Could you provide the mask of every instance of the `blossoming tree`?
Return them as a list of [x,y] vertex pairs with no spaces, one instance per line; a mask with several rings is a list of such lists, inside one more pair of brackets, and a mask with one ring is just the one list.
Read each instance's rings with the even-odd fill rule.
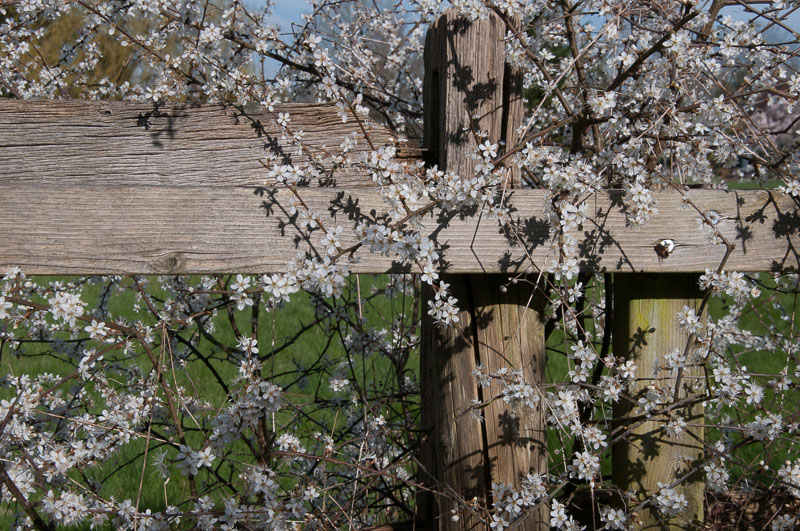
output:
[[[793,3],[584,1],[312,2],[303,22],[286,29],[270,24],[271,2],[138,0],[131,2],[13,0],[0,2],[0,94],[9,100],[62,99],[69,95],[102,102],[0,102],[5,155],[0,155],[0,262],[7,270],[0,285],[0,358],[8,367],[0,407],[0,496],[15,527],[41,529],[84,525],[125,529],[544,528],[630,529],[649,526],[701,527],[720,504],[760,502],[760,516],[742,512],[729,526],[762,517],[775,530],[795,526],[800,471],[796,450],[798,361],[793,319],[797,287],[798,120],[792,118],[800,91]],[[63,17],[79,21],[79,29],[54,57],[40,52],[49,24]],[[108,36],[130,51],[116,76],[96,79]],[[743,181],[774,191],[725,195],[724,190]],[[104,274],[66,279],[29,276],[56,272]],[[779,109],[791,119],[765,120],[765,109]],[[501,274],[486,278],[452,274],[486,270]],[[394,273],[375,280],[359,273],[379,270]],[[112,485],[114,476],[132,477],[122,489]],[[47,240],[70,230],[76,240]],[[474,426],[475,441],[458,438]],[[429,27],[427,66],[421,60]]]

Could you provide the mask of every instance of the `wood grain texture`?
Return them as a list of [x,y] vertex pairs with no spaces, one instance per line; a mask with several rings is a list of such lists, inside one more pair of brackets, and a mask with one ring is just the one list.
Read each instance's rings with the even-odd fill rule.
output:
[[[424,462],[427,472],[419,478],[442,493],[426,503],[431,505],[425,518],[437,521],[439,531],[452,531],[485,529],[480,523],[486,514],[478,511],[490,502],[491,482],[487,450],[484,443],[485,430],[482,425],[480,409],[473,409],[476,404],[481,402],[481,395],[472,372],[478,363],[474,350],[472,311],[468,302],[472,291],[468,275],[446,275],[443,280],[450,283],[450,293],[460,301],[459,322],[449,327],[436,327],[431,317],[424,311],[422,323],[421,346],[422,398],[430,406],[422,409],[423,430],[430,432],[429,440],[431,463]],[[465,502],[474,502],[471,510]],[[450,517],[455,514],[460,518],[456,521]]]
[[[471,291],[470,306],[473,349],[487,373],[493,374],[502,369],[521,371],[524,382],[532,386],[537,397],[543,398],[532,408],[520,405],[515,408],[502,399],[503,392],[513,380],[493,380],[489,387],[481,390],[480,397],[487,404],[483,411],[487,460],[491,481],[512,484],[518,490],[522,488],[522,479],[529,473],[547,474],[547,453],[546,419],[544,408],[544,391],[546,363],[544,326],[542,312],[545,305],[544,282],[536,283],[535,279],[510,285],[506,275],[468,275]],[[524,517],[514,522],[514,529],[536,531],[549,528],[549,508],[545,502],[527,511]]]
[[[502,368],[521,371],[529,383],[544,381],[544,329],[540,315],[539,295],[526,283],[500,288],[509,281],[507,275],[445,274],[441,278],[460,302],[459,322],[448,328],[436,328],[428,315],[423,318],[421,356],[423,399],[432,406],[423,413],[423,428],[431,434],[422,456],[431,459],[426,468],[434,471],[435,484],[441,491],[427,517],[438,518],[440,530],[488,529],[489,513],[480,509],[493,507],[491,484],[498,482],[520,488],[522,478],[529,472],[546,472],[545,424],[542,410],[512,409],[501,397],[502,383],[498,381],[483,389],[474,378],[476,368],[492,373]],[[459,17],[455,9],[441,16],[426,37],[425,145],[436,150],[438,166],[461,175],[473,174],[476,162],[473,156],[480,141],[472,131],[487,131],[489,142],[512,141],[522,116],[520,76],[504,65],[504,24],[497,15],[473,23]],[[515,529],[531,531],[547,528],[546,509],[543,504],[513,523]],[[486,254],[473,245],[506,240],[495,228],[494,234],[472,234],[473,256],[482,261]]]
[[[482,400],[472,372],[481,359],[475,350],[473,314],[468,302],[472,289],[469,277],[464,275],[445,275],[441,280],[450,284],[451,293],[462,302],[458,326],[437,328],[429,316],[423,317],[421,355],[423,399],[433,407],[423,412],[423,430],[430,432],[427,444],[432,462],[424,464],[433,472],[433,485],[442,493],[433,500],[426,500],[423,506],[431,505],[425,518],[437,520],[440,531],[483,529],[482,521],[487,515],[477,511],[491,504],[491,479],[486,442],[486,431],[481,420],[482,412],[471,408]],[[489,131],[491,141],[499,141],[502,118],[502,90],[503,58],[496,53],[498,40],[502,38],[501,23],[494,17],[473,23],[459,17],[454,9],[443,14],[427,32],[425,52],[425,146],[434,150],[433,162],[443,169],[465,175],[473,173],[476,162],[471,158],[478,144],[469,127]],[[471,511],[466,502],[473,503]]]
[[[502,482],[520,488],[522,478],[529,472],[546,472],[547,453],[544,412],[540,404],[535,410],[523,408],[514,409],[502,399],[502,383],[496,379],[486,389],[479,386],[472,371],[480,363],[489,374],[501,368],[521,370],[526,382],[543,382],[545,367],[544,344],[544,327],[541,320],[541,298],[531,283],[524,283],[501,290],[509,282],[505,275],[445,275],[452,294],[462,303],[459,322],[450,327],[434,328],[430,315],[423,315],[422,352],[422,389],[424,404],[423,416],[433,434],[432,456],[423,456],[434,461],[420,477],[425,483],[434,485],[447,494],[438,497],[434,508],[440,516],[438,529],[484,529],[479,517],[454,499],[475,500],[481,504],[491,503],[491,483]],[[547,511],[535,508],[514,523],[514,529],[535,530],[548,529]],[[447,517],[453,509],[461,517],[456,522]],[[428,476],[435,471],[435,482]]]
[[[636,493],[635,503],[641,502],[659,491],[659,483],[673,485],[678,479],[689,476],[677,489],[685,496],[689,506],[672,520],[662,516],[653,504],[639,510],[636,520],[643,522],[642,528],[671,529],[703,528],[704,473],[702,469],[704,420],[702,403],[677,409],[673,413],[688,422],[685,432],[677,435],[666,435],[663,426],[673,418],[666,415],[654,415],[641,424],[637,422],[642,413],[636,404],[621,399],[614,407],[614,428],[634,426],[622,440],[613,445],[613,480],[618,488]],[[634,375],[637,381],[629,391],[634,400],[642,398],[648,383],[672,396],[676,385],[677,371],[659,370],[664,364],[665,355],[675,348],[684,353],[689,336],[685,327],[679,324],[676,315],[685,306],[698,310],[702,297],[696,274],[643,275],[614,274],[614,355],[635,361],[637,368]],[[704,395],[704,363],[691,354],[681,378],[679,400]]]
[[[357,133],[357,146],[345,156],[359,162],[371,150],[353,116],[344,124],[335,106],[319,104],[296,104],[276,105],[272,113],[257,106],[166,104],[157,106],[145,103],[66,101],[22,101],[0,100],[0,183],[83,184],[89,176],[97,184],[118,185],[130,182],[176,186],[262,185],[270,184],[261,162],[273,157],[278,163],[304,165],[312,161],[308,153],[313,153],[325,183],[346,186],[369,184],[371,179],[362,172],[341,170],[334,157],[342,152],[340,145],[349,134]],[[304,131],[303,142],[310,150],[304,151],[284,137],[276,121],[278,113],[289,113],[291,132]],[[388,129],[368,125],[367,132],[376,148],[397,141]]]
[[[29,274],[178,274],[244,272],[249,273],[282,272],[295,253],[309,249],[288,216],[290,192],[284,189],[225,186],[154,186],[133,180],[129,185],[106,185],[87,178],[85,184],[0,184],[0,270],[16,264]],[[617,192],[602,192],[588,199],[593,215],[580,230],[581,269],[588,271],[635,272],[695,272],[717,267],[725,254],[724,246],[713,244],[697,230],[699,215],[682,207],[679,195],[668,190],[655,194],[661,213],[639,230],[628,228]],[[445,226],[438,226],[438,219],[426,218],[426,229],[445,249],[441,271],[455,273],[509,273],[545,267],[554,260],[543,213],[547,191],[519,189],[510,198],[520,239],[486,218],[454,216]],[[743,271],[798,271],[800,242],[800,217],[794,200],[781,194],[762,191],[723,191],[693,190],[692,198],[700,207],[716,211],[720,216],[720,230],[737,245],[725,269]],[[304,199],[330,223],[340,223],[347,229],[342,240],[346,246],[357,241],[353,231],[358,217],[387,211],[376,189],[301,189]],[[361,261],[352,265],[352,271],[378,273],[405,270],[391,259],[362,249],[355,255]],[[657,240],[671,237],[677,244],[675,250],[667,259],[659,258],[653,247]],[[317,230],[310,240],[316,245],[322,236]]]

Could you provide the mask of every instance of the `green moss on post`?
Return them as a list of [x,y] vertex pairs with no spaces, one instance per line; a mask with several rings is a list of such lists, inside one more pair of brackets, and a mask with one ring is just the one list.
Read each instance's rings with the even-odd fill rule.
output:
[[[703,476],[700,463],[703,453],[703,406],[699,403],[678,408],[669,413],[643,417],[640,404],[622,400],[614,408],[614,429],[635,426],[627,431],[627,435],[613,446],[613,477],[616,487],[634,493],[632,500],[626,500],[626,506],[642,501],[658,492],[660,483],[671,486],[684,477],[675,490],[685,496],[689,507],[670,519],[660,514],[654,503],[637,509],[637,520],[642,522],[642,528],[663,529],[685,529],[703,525]],[[666,397],[665,403],[672,404],[678,370],[664,370],[666,355],[675,348],[684,353],[690,337],[689,330],[678,322],[677,314],[686,306],[698,311],[702,297],[696,274],[616,274],[614,280],[614,306],[613,343],[615,356],[635,361],[637,382],[632,385],[630,393],[636,402],[645,395],[651,384]],[[680,377],[678,402],[702,393],[702,366],[691,355]],[[664,429],[675,413],[687,422],[686,430],[676,435],[668,435]]]

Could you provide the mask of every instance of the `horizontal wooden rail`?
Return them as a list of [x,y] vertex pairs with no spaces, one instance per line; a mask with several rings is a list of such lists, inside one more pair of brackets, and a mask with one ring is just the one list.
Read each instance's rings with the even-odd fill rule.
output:
[[[296,252],[310,249],[288,217],[289,191],[285,189],[226,186],[159,186],[139,184],[133,175],[128,185],[98,185],[90,178],[83,184],[0,183],[0,270],[16,264],[29,274],[169,274],[283,271]],[[698,230],[699,214],[681,207],[681,196],[672,190],[655,193],[660,213],[641,229],[628,228],[619,191],[598,193],[588,199],[590,216],[579,231],[580,266],[584,271],[657,272],[692,272],[717,267],[725,254],[725,245],[715,245]],[[445,248],[442,270],[457,273],[499,273],[544,268],[555,260],[543,212],[547,190],[519,190],[510,195],[516,231],[501,231],[496,222],[480,216],[467,217],[455,216],[439,228],[438,219],[428,218],[426,224],[435,240]],[[725,268],[743,271],[782,271],[799,269],[800,219],[794,200],[778,192],[692,190],[691,196],[698,206],[718,213],[720,230],[736,247]],[[351,230],[360,217],[374,218],[386,209],[377,189],[306,188],[300,190],[305,200],[316,211]],[[362,249],[354,255],[361,260],[352,266],[352,271],[378,273],[405,270],[390,259]],[[667,237],[675,242],[674,251],[665,259],[656,252],[653,245]],[[341,240],[345,246],[357,243],[352,231],[346,230]],[[317,230],[309,241],[317,245],[323,235]]]
[[[68,101],[0,101],[0,269],[17,264],[30,274],[155,274],[283,271],[293,255],[309,247],[288,219],[289,191],[275,187],[263,165],[316,163],[321,171],[301,193],[308,203],[347,228],[355,227],[355,217],[378,217],[386,208],[368,176],[341,163],[342,157],[361,162],[371,149],[394,143],[408,162],[415,162],[420,150],[404,147],[389,130],[357,121],[351,113],[345,124],[336,106],[309,104],[280,105],[270,113],[255,105],[206,105]],[[699,214],[682,208],[680,195],[670,190],[656,194],[660,213],[641,230],[628,229],[620,193],[610,191],[587,198],[590,216],[578,233],[583,271],[692,272],[717,267],[725,253],[724,246],[714,245],[697,230]],[[440,270],[456,273],[511,272],[548,267],[554,260],[544,212],[547,191],[517,190],[510,197],[516,230],[504,232],[488,218],[455,216],[442,227],[433,218],[426,222],[433,238],[447,250]],[[700,208],[717,212],[722,233],[737,245],[726,267],[746,271],[797,269],[799,219],[796,201],[779,193],[692,190],[691,197]],[[360,250],[353,271],[378,273],[405,270],[391,259]],[[302,134],[304,149],[291,141],[276,122],[279,113],[288,113],[290,134]],[[653,247],[662,238],[675,241],[674,253],[664,259]],[[347,137],[358,139],[356,145],[345,152],[341,146]],[[354,236],[344,236],[345,245],[355,243]]]
[[[0,183],[63,184],[85,184],[90,177],[92,184],[158,184],[174,186],[254,186],[271,184],[260,161],[276,164],[292,163],[303,166],[313,159],[328,170],[312,181],[341,186],[369,185],[372,181],[361,173],[343,169],[335,160],[337,156],[361,162],[371,149],[364,137],[365,130],[375,147],[396,143],[401,156],[419,155],[418,151],[397,140],[389,130],[362,122],[364,132],[350,111],[344,124],[339,109],[330,104],[277,104],[271,113],[256,105],[206,105],[71,101],[16,101],[0,99]],[[289,132],[302,135],[305,151],[285,137],[276,121],[280,113],[289,114]],[[341,145],[351,135],[357,141],[346,153]]]

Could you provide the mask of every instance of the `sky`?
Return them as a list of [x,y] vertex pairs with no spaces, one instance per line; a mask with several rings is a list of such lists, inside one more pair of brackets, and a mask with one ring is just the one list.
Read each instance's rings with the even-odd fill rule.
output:
[[[291,27],[291,23],[300,21],[301,13],[309,13],[309,7],[305,0],[275,0],[274,5],[272,22],[280,26],[282,31],[289,31]],[[742,20],[747,19],[750,17],[742,6],[725,6],[720,14],[726,14],[735,19]],[[787,25],[796,32],[800,31],[800,9],[797,9],[788,19]],[[271,61],[267,66],[267,74],[271,76],[276,72],[279,65],[276,61]],[[251,0],[247,3],[254,8],[263,7],[263,2],[258,0]],[[760,9],[764,9],[765,5],[757,5],[753,7]],[[782,38],[788,38],[788,34],[784,32]]]
[[[301,14],[310,12],[305,0],[276,0],[274,3],[273,13],[270,22],[280,27],[282,32],[290,32],[292,22],[299,23],[301,19]],[[274,60],[266,59],[264,64],[266,77],[273,77],[280,66],[280,63]],[[245,2],[249,8],[256,9],[263,9],[264,2],[257,0],[250,0]]]
[[[300,15],[304,12],[309,13],[308,6],[304,0],[276,0],[273,12],[274,23],[280,25],[282,29],[289,29],[291,22],[300,22]],[[257,5],[261,2],[251,1],[250,5]]]
[[[305,0],[276,0],[274,12],[275,23],[279,24],[283,27],[288,28],[291,22],[300,20],[300,13],[309,11]],[[728,14],[736,19],[741,19],[746,18],[746,14],[745,9],[739,6],[726,6],[722,12]],[[789,18],[789,24],[795,31],[800,30],[800,10],[796,10]],[[248,3],[253,6],[264,5],[257,0],[250,0]],[[762,9],[764,5],[755,5],[756,8]]]

